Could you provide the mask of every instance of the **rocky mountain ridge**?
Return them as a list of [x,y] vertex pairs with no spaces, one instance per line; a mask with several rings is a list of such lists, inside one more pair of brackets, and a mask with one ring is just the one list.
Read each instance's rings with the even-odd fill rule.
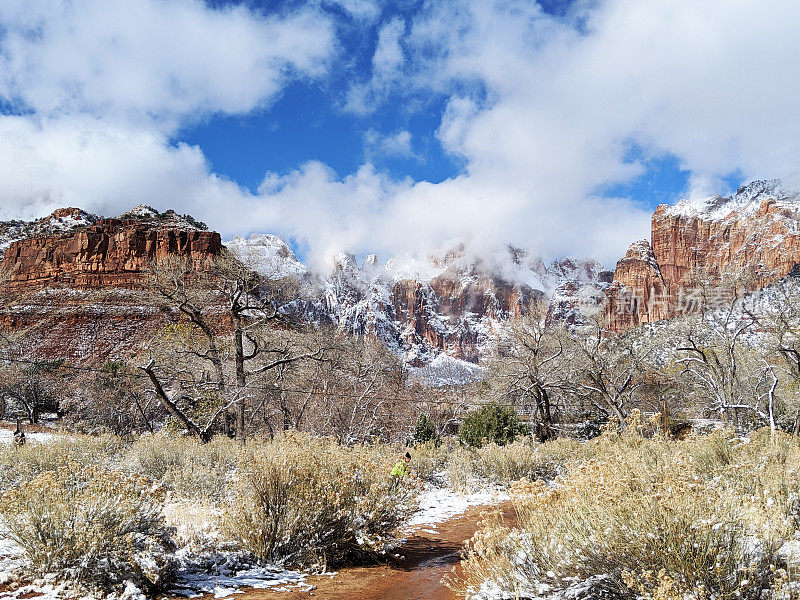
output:
[[[334,256],[327,267],[312,269],[302,263],[283,239],[266,233],[230,239],[225,245],[247,264],[269,278],[294,277],[302,282],[303,295],[292,308],[306,321],[336,326],[350,333],[375,335],[413,366],[434,364],[463,370],[487,357],[510,317],[519,315],[533,298],[548,298],[551,318],[580,324],[591,311],[604,317],[610,330],[619,332],[640,324],[682,315],[691,303],[693,279],[701,272],[712,281],[731,269],[748,275],[749,289],[758,289],[781,279],[800,263],[800,194],[781,181],[756,181],[727,198],[717,196],[659,206],[652,217],[651,239],[634,242],[611,274],[598,261],[565,259],[546,264],[537,256],[518,248],[508,247],[477,256],[462,246],[440,250],[425,258],[395,257],[382,264],[374,254],[357,261],[351,253]],[[116,219],[104,219],[77,209],[62,209],[39,221],[0,223],[0,242],[6,246],[3,261],[12,277],[3,290],[35,290],[50,287],[78,290],[134,288],[147,260],[170,253],[188,256],[201,268],[223,249],[219,236],[189,217],[141,206]],[[2,322],[36,324],[35,313],[48,309],[41,303],[32,308],[5,309]],[[105,310],[122,318],[112,301]],[[94,312],[83,310],[90,321]]]
[[659,205],[653,215],[651,223],[651,239],[636,241],[617,264],[612,285],[608,288],[606,310],[610,330],[621,331],[639,324],[656,321],[695,311],[699,308],[696,290],[698,279],[714,282],[728,273],[739,277],[742,285],[751,291],[760,289],[783,278],[800,263],[800,191],[794,186],[780,180],[753,181],[729,197],[713,196],[697,200],[682,200],[674,205]]
[[340,254],[333,257],[327,273],[316,272],[303,265],[281,237],[265,234],[254,234],[247,238],[236,237],[225,243],[226,247],[265,276],[296,276],[303,282],[305,291],[298,310],[306,319],[319,324],[331,324],[356,335],[375,335],[413,366],[426,365],[441,354],[457,360],[476,363],[490,354],[498,334],[512,316],[519,316],[532,299],[557,297],[565,315],[572,301],[572,294],[588,286],[604,287],[612,278],[598,261],[565,259],[546,265],[539,258],[517,248],[508,247],[487,258],[471,256],[463,246],[432,254],[427,260],[393,258],[381,265],[375,255],[366,255],[360,265],[353,254]]
[[6,230],[11,237],[27,232],[28,236],[15,240],[6,240],[3,262],[6,288],[26,288],[57,284],[75,288],[96,288],[104,286],[135,286],[140,284],[148,261],[169,255],[186,256],[201,270],[206,268],[221,250],[220,235],[206,230],[204,225],[186,217],[180,217],[171,211],[161,214],[147,206],[141,206],[115,219],[104,219],[74,208],[57,210],[49,217]]

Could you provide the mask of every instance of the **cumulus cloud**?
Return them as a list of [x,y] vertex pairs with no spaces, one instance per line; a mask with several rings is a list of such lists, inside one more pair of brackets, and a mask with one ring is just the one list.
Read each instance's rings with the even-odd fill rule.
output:
[[308,9],[277,16],[263,16],[240,5],[212,11],[200,0],[133,0],[119,3],[105,0],[57,0],[31,3],[27,0],[4,0],[0,5],[0,95],[37,114],[54,115],[77,113],[163,121],[200,117],[212,112],[241,113],[269,104],[281,92],[288,77],[323,75],[334,44],[333,24],[319,12]]
[[[723,179],[734,172],[748,178],[784,176],[797,170],[800,159],[800,114],[791,106],[800,89],[800,39],[791,32],[800,15],[800,5],[777,1],[732,3],[723,8],[714,0],[656,0],[634,3],[624,0],[577,3],[574,10],[562,18],[546,14],[534,3],[518,1],[442,0],[428,3],[390,46],[402,49],[403,77],[381,79],[382,94],[370,96],[378,103],[389,94],[442,94],[449,97],[437,135],[446,150],[465,159],[464,175],[438,184],[410,183],[380,205],[386,224],[375,222],[366,241],[412,245],[418,241],[468,237],[534,245],[546,255],[568,253],[596,255],[610,265],[632,239],[648,236],[650,210],[625,199],[602,197],[602,190],[645,174],[648,159],[674,155],[690,176],[687,194],[725,192]],[[394,239],[401,229],[404,240]]]
[[[355,172],[338,174],[320,162],[308,162],[287,173],[267,173],[257,194],[213,174],[200,148],[169,144],[173,124],[214,112],[243,113],[269,105],[292,77],[323,77],[336,44],[330,20],[311,7],[269,17],[241,7],[211,10],[198,0],[134,0],[121,6],[96,0],[51,1],[29,8],[27,1],[0,2],[0,97],[25,107],[32,114],[0,117],[0,197],[7,213],[72,203],[91,208],[120,207],[149,202],[192,212],[226,234],[260,229],[292,237],[318,262],[334,251],[426,254],[432,247],[464,240],[480,250],[508,243],[540,251],[546,257],[593,254],[611,266],[630,241],[648,235],[650,210],[623,198],[603,196],[602,190],[643,175],[649,159],[672,155],[690,175],[690,193],[720,192],[724,178],[735,171],[747,178],[780,176],[796,171],[800,156],[800,114],[793,105],[800,89],[800,40],[792,28],[800,17],[800,5],[776,0],[742,0],[721,6],[717,0],[578,1],[566,16],[551,16],[527,0],[429,0],[412,16],[394,16],[380,24],[368,76],[349,89],[347,110],[367,116],[390,97],[433,97],[445,103],[436,135],[444,150],[463,162],[462,173],[439,183],[392,178],[370,162],[378,154],[414,152],[407,125],[389,134],[369,131],[364,139],[367,162]],[[346,10],[377,21],[380,7],[365,0],[336,0]]]
[[349,90],[345,109],[351,112],[359,114],[365,114],[370,112],[385,99],[388,92],[401,81],[402,69],[404,62],[404,54],[401,41],[406,25],[404,20],[398,16],[380,26],[378,33],[376,48],[373,55],[371,77],[367,82],[354,84]]
[[39,120],[18,116],[0,117],[0,199],[0,218],[38,217],[59,207],[77,206],[112,216],[143,202],[161,207],[172,207],[199,215],[208,213],[207,206],[217,204],[229,207],[247,200],[248,196],[237,184],[211,174],[206,158],[198,147],[184,144],[171,145],[165,134],[156,130],[89,116],[71,116]]
[[337,6],[357,19],[369,22],[376,20],[381,15],[381,8],[377,0],[326,0],[323,4]]
[[414,151],[412,144],[412,134],[406,130],[401,130],[389,135],[382,135],[377,131],[373,129],[369,129],[364,136],[365,149],[368,156],[373,155],[392,158],[410,158],[421,159]]

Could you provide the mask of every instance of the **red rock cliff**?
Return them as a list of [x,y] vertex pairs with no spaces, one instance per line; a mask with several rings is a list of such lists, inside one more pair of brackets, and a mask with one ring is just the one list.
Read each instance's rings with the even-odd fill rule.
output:
[[89,288],[107,285],[124,286],[136,286],[141,283],[142,273],[148,262],[160,257],[175,255],[190,258],[200,271],[206,268],[221,249],[221,239],[217,232],[172,228],[155,228],[135,220],[106,219],[64,235],[42,235],[12,242],[5,251],[2,262],[9,270],[9,280],[6,285],[12,288],[34,287],[54,283],[63,283],[78,288]]
[[634,243],[624,258],[617,263],[613,283],[607,292],[609,328],[616,332],[641,324],[675,316],[697,309],[692,297],[692,277],[700,270],[713,281],[727,271],[744,273],[747,286],[754,291],[786,276],[800,261],[800,194],[786,188],[778,181],[759,181],[742,188],[731,198],[714,197],[695,202],[683,201],[674,206],[660,205],[654,213],[651,226],[651,245],[644,241]]

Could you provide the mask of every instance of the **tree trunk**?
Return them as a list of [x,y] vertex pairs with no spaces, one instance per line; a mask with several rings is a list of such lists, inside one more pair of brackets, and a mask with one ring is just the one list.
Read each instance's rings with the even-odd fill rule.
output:
[[236,418],[236,438],[242,444],[246,443],[245,422],[245,408],[246,400],[245,396],[246,378],[244,362],[245,364],[245,359],[243,343],[243,326],[241,317],[235,310],[231,310],[231,317],[234,330],[235,358],[236,381],[237,387]]
[[171,415],[182,423],[189,433],[189,434],[197,437],[204,443],[210,441],[210,436],[209,432],[203,430],[183,413],[172,400],[168,397],[153,370],[153,362],[151,361],[146,367],[140,367],[149,377],[155,388],[156,394],[160,402]]

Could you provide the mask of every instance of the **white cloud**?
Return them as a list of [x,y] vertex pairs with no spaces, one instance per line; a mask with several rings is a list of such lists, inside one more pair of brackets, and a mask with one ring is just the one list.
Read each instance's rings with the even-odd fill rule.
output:
[[[387,201],[409,213],[418,195],[426,197],[430,219],[441,219],[441,231],[417,222],[408,225],[445,238],[471,234],[513,238],[527,228],[527,240],[549,255],[565,252],[597,255],[609,264],[622,253],[629,241],[649,234],[649,211],[621,199],[598,197],[598,189],[642,175],[645,159],[674,154],[691,177],[686,194],[724,192],[724,176],[739,171],[747,178],[781,177],[798,170],[800,163],[800,114],[793,105],[800,91],[800,39],[792,31],[800,16],[800,5],[776,0],[761,2],[742,0],[721,6],[716,0],[651,0],[644,2],[613,0],[577,4],[580,11],[561,19],[543,13],[536,4],[522,1],[440,0],[428,2],[399,41],[406,60],[403,78],[383,79],[382,96],[372,95],[378,101],[389,93],[440,93],[450,97],[437,135],[446,150],[465,158],[465,176],[435,186],[415,185],[406,194]],[[491,195],[491,210],[469,210],[485,192]],[[447,209],[460,203],[463,208],[456,220]],[[634,146],[644,158],[630,160]]]
[[406,27],[405,21],[398,16],[380,26],[376,46],[373,56],[371,78],[365,83],[354,84],[349,91],[345,109],[355,113],[364,114],[371,112],[376,106],[380,104],[391,87],[401,81],[402,68],[404,64],[404,52],[400,42]]
[[385,157],[404,158],[412,158],[419,159],[420,157],[414,153],[412,142],[412,134],[406,130],[401,130],[389,135],[382,135],[374,129],[369,129],[364,136],[364,141],[367,155],[373,155]]
[[4,0],[0,5],[1,36],[0,43],[0,94],[39,114],[90,113],[94,115],[164,120],[197,118],[211,112],[240,113],[269,104],[284,87],[287,77],[323,75],[334,45],[333,27],[327,18],[314,10],[302,10],[281,16],[263,16],[240,6],[211,11],[201,0],[133,0],[122,2],[103,0],[54,0],[32,3],[27,0]]
[[351,15],[355,18],[368,22],[372,22],[380,16],[381,8],[377,0],[325,0],[324,4],[337,6]]
[[165,209],[171,207],[198,215],[214,214],[209,208],[215,204],[228,207],[247,200],[249,196],[235,184],[213,175],[200,148],[183,144],[171,147],[165,135],[156,130],[85,116],[74,116],[36,120],[31,118],[6,116],[0,120],[0,217],[5,218],[37,216],[65,206],[77,206],[112,216],[143,202]]
[[[241,8],[212,12],[197,0],[138,0],[122,5],[89,0],[35,4],[37,11],[25,12],[28,3],[12,0],[0,3],[0,17],[9,31],[0,46],[0,95],[22,99],[37,112],[32,117],[0,117],[0,199],[9,214],[23,206],[75,204],[121,210],[143,201],[192,213],[227,234],[251,228],[296,237],[317,261],[336,250],[425,253],[434,246],[468,238],[475,248],[493,248],[505,242],[538,249],[547,256],[596,255],[610,266],[630,242],[648,234],[650,211],[623,199],[602,197],[597,190],[641,175],[647,158],[672,154],[690,174],[691,192],[717,192],[724,175],[740,170],[746,177],[772,177],[795,171],[800,163],[800,114],[794,105],[800,91],[800,41],[793,28],[800,19],[800,4],[771,0],[738,0],[721,5],[717,0],[601,0],[583,3],[564,19],[548,16],[528,0],[432,0],[409,22],[396,17],[381,26],[368,80],[351,89],[349,109],[366,114],[392,93],[447,98],[437,135],[444,149],[464,161],[463,173],[440,183],[393,180],[368,162],[353,174],[341,176],[313,161],[287,174],[268,173],[257,195],[212,174],[200,148],[168,145],[169,123],[212,111],[245,112],[268,104],[281,91],[287,76],[320,76],[334,45],[329,22],[309,9],[279,17],[263,17]],[[413,151],[411,132],[396,130],[394,134],[366,136],[367,153]],[[642,160],[630,161],[632,146],[640,150]],[[355,12],[359,3],[341,0]],[[41,37],[25,34],[39,26]],[[169,28],[158,24],[169,15]]]

